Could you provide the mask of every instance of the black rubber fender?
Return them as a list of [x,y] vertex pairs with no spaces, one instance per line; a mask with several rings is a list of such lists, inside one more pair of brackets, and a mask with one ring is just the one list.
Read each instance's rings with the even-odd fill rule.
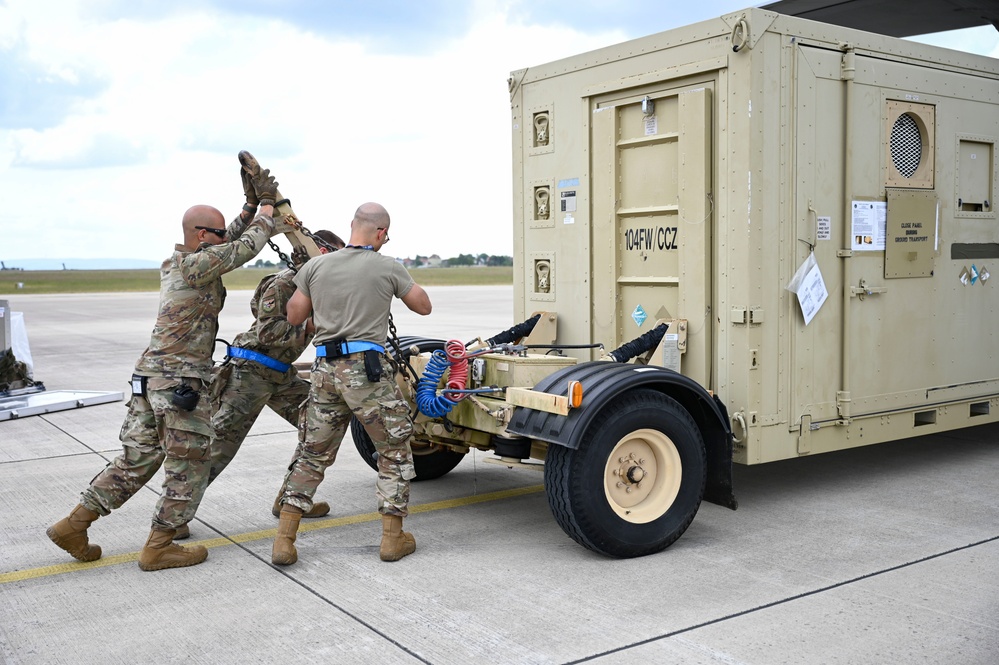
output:
[[583,387],[582,405],[564,416],[522,407],[517,407],[507,428],[510,433],[570,448],[577,449],[587,429],[597,414],[616,397],[638,387],[657,390],[679,402],[695,420],[704,440],[708,467],[704,500],[733,509],[738,506],[732,489],[732,431],[724,404],[693,379],[663,367],[602,361],[591,361],[564,368],[548,376],[534,387],[536,391],[563,396],[567,395],[569,381],[579,381]]

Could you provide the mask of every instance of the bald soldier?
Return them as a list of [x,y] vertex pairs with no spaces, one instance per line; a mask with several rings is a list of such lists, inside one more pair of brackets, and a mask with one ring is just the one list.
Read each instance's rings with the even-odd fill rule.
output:
[[402,530],[402,520],[408,513],[410,481],[415,475],[410,442],[413,428],[408,405],[394,379],[383,346],[387,337],[391,301],[398,297],[411,311],[427,316],[432,310],[430,299],[399,262],[378,252],[389,240],[390,216],[380,204],[366,202],[354,212],[349,243],[340,251],[311,259],[294,278],[297,289],[287,304],[287,322],[300,325],[311,315],[315,326],[316,360],[312,368],[310,394],[299,433],[300,444],[285,480],[278,533],[272,549],[272,562],[284,566],[297,562],[296,535],[302,515],[313,508],[313,498],[327,468],[333,464],[352,415],[363,425],[378,453],[377,500],[382,519],[381,560],[393,562],[415,551],[415,538]]
[[205,393],[213,369],[212,353],[226,291],[220,277],[255,257],[275,232],[274,205],[278,185],[266,170],[255,176],[243,176],[247,201],[241,213],[226,229],[223,214],[211,206],[198,205],[186,210],[182,222],[184,240],[162,264],[159,310],[148,347],[137,362],[131,381],[131,397],[120,437],[123,452],[93,479],[70,515],[46,530],[51,540],[81,562],[100,559],[101,547],[89,543],[87,529],[95,520],[120,507],[152,478],[162,464],[165,472],[161,496],[156,505],[149,536],[140,553],[137,565],[145,571],[194,565],[206,560],[208,552],[203,546],[184,547],[172,543],[176,530],[191,520],[208,481],[210,465],[211,405]]
[[[310,319],[298,326],[290,325],[286,317],[286,303],[295,291],[295,270],[289,268],[267,276],[261,280],[249,303],[255,321],[248,330],[237,335],[227,350],[229,360],[214,371],[212,397],[215,409],[212,419],[212,427],[215,433],[211,446],[211,465],[208,483],[209,487],[234,458],[265,405],[298,429],[301,408],[307,400],[310,388],[309,381],[301,378],[293,364],[307,347],[315,332]],[[321,255],[343,248],[344,243],[340,237],[328,230],[318,230],[312,236]],[[312,509],[303,516],[317,519],[329,513],[330,507],[327,502],[314,502]],[[185,525],[177,530],[174,541],[190,537],[189,527]],[[275,517],[279,516],[283,487],[274,501],[272,512]],[[293,261],[298,267],[310,260],[307,252],[301,257],[296,250]]]

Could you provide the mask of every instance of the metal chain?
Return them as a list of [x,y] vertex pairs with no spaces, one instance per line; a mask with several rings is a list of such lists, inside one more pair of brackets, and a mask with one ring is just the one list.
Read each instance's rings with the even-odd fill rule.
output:
[[324,248],[329,252],[333,252],[338,251],[338,248],[315,235],[303,225],[300,226],[301,232],[311,238],[320,248]]
[[[298,222],[297,229],[316,243],[317,247],[326,249],[329,252],[333,252],[339,249],[311,232],[293,214],[290,216]],[[282,262],[291,270],[296,273],[301,266],[295,264],[293,260],[288,257],[272,239],[268,239],[268,246],[277,254]]]
[[[388,319],[389,333],[388,341],[394,353],[387,354],[389,361],[393,368],[394,373],[402,373],[405,381],[410,384],[414,384],[419,381],[419,377],[414,369],[407,359],[401,345],[391,312]],[[408,368],[408,372],[403,370]]]
[[289,268],[295,272],[297,272],[297,270],[292,262],[289,258],[280,248],[273,240],[269,239],[268,244],[271,249],[277,253],[281,261],[285,263]]
[[397,331],[391,311],[388,318],[389,338],[390,345],[401,360],[403,353],[401,347],[401,343],[398,338]]
[[389,362],[393,367],[394,373],[400,372],[400,363],[404,362],[403,352],[398,338],[397,331],[391,311],[388,318],[389,336],[388,340],[394,353],[388,355]]

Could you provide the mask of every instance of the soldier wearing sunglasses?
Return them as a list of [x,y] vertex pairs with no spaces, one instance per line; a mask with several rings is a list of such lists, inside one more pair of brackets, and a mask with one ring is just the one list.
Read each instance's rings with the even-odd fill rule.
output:
[[[257,418],[266,405],[297,429],[299,425],[301,405],[309,398],[310,382],[300,377],[294,363],[312,340],[315,330],[311,318],[296,326],[288,322],[286,308],[288,301],[297,288],[294,283],[295,271],[287,269],[267,276],[261,280],[249,304],[255,321],[250,328],[236,336],[231,346],[227,347],[228,360],[216,369],[212,387],[213,400],[216,404],[212,424],[215,435],[211,445],[211,467],[208,484],[212,483],[234,458]],[[321,256],[343,248],[345,243],[340,237],[328,230],[317,230],[314,235],[324,242],[317,245]],[[308,518],[322,517],[330,512],[328,502],[314,502],[311,509],[302,515]],[[185,525],[178,529],[174,540],[190,537],[190,529]],[[280,513],[279,501],[285,493],[282,487],[271,511],[276,518]],[[298,258],[294,263],[300,268],[309,258],[306,252],[304,260]]]
[[101,557],[101,547],[89,543],[87,529],[92,522],[122,506],[164,466],[163,489],[153,517],[150,534],[139,555],[138,566],[145,571],[194,565],[205,561],[209,552],[202,546],[183,547],[172,543],[177,529],[192,520],[208,481],[210,468],[211,404],[204,392],[208,386],[213,368],[212,354],[225,292],[221,276],[257,256],[273,234],[287,230],[282,223],[276,226],[273,217],[278,182],[266,170],[250,177],[241,169],[246,202],[241,213],[227,228],[222,213],[212,206],[197,205],[188,209],[182,219],[183,241],[162,264],[159,310],[148,347],[138,361],[131,382],[131,399],[121,433],[123,452],[93,479],[70,514],[46,531],[52,541],[80,561],[92,561]]

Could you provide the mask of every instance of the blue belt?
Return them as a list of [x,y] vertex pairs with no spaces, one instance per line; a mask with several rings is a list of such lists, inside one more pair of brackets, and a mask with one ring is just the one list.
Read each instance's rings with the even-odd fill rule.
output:
[[373,343],[364,341],[338,342],[333,342],[316,345],[316,357],[336,358],[363,351],[372,350],[376,351],[380,353],[384,353],[384,347]]
[[229,346],[226,354],[233,358],[238,358],[250,360],[256,362],[269,368],[283,373],[288,371],[291,367],[290,364],[280,362],[264,354],[251,350],[239,347]]

